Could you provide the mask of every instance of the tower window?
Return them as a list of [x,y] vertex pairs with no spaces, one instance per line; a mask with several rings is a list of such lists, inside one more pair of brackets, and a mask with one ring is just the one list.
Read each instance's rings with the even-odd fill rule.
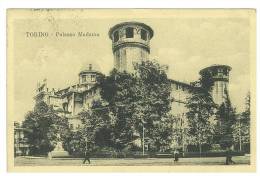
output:
[[217,75],[217,69],[215,67],[212,71],[212,75],[215,76]]
[[94,82],[96,81],[95,76],[96,75],[91,75],[91,81]]
[[132,27],[127,27],[126,30],[126,38],[133,38],[134,34],[133,29]]
[[83,75],[82,78],[82,82],[86,82],[86,75]]
[[218,69],[218,73],[223,73],[223,71],[220,67],[220,69]]
[[224,75],[226,75],[227,77],[228,73],[227,69],[224,69],[223,71]]
[[147,38],[147,32],[145,30],[141,29],[141,39],[145,40],[146,42]]
[[116,31],[114,33],[114,42],[117,42],[119,39],[119,33],[120,32]]
[[222,69],[218,69],[218,74],[219,76],[223,76],[223,70]]

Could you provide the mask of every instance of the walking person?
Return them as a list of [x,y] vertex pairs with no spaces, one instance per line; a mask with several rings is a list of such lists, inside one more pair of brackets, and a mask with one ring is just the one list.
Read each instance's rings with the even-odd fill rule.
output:
[[87,149],[85,149],[84,154],[84,159],[83,163],[84,165],[87,160],[89,164],[91,163],[90,160],[90,151]]
[[235,163],[232,159],[232,150],[229,148],[226,152],[226,165],[235,164]]
[[174,163],[177,163],[179,160],[179,152],[176,148],[174,151]]

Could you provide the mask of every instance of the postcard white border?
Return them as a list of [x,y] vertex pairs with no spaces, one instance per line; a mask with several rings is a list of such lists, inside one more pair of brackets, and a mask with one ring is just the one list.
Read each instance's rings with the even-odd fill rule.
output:
[[[116,0],[66,0],[61,1],[45,0],[16,0],[14,1],[10,0],[8,1],[0,2],[0,39],[1,43],[0,48],[0,87],[1,117],[0,126],[2,130],[1,137],[1,143],[0,147],[1,151],[0,168],[1,175],[6,175],[7,166],[6,139],[6,9],[9,8],[254,8],[259,10],[257,0],[190,0],[184,0],[180,1],[176,0],[162,0],[165,2],[163,4],[161,0]],[[229,175],[229,176],[234,175],[244,175],[242,174],[251,175],[259,175],[259,168],[257,168],[257,173],[225,173]],[[121,173],[101,173],[99,174],[94,174],[97,175],[121,175]],[[259,127],[259,119],[258,116],[259,112],[258,103],[256,108],[257,112],[257,126]],[[257,77],[259,77],[259,67],[258,56],[257,59]],[[257,29],[259,29],[259,13],[257,13]],[[48,175],[64,175],[64,173],[48,173]],[[208,174],[210,173],[192,173],[194,175],[201,175]],[[144,175],[156,175],[159,173],[145,173]],[[257,163],[259,166],[259,152],[257,152]],[[176,173],[164,173],[164,175],[176,175]],[[35,174],[22,173],[21,175],[33,175]],[[187,175],[192,174],[190,173],[180,173],[183,175]],[[259,135],[259,129],[257,127],[257,138]],[[259,35],[257,35],[257,43],[259,43]],[[209,175],[217,175],[220,173],[212,173]],[[259,47],[257,44],[257,53],[259,53]],[[259,87],[259,83],[258,79],[257,80],[257,88]],[[257,93],[257,99],[258,101],[260,96]],[[87,174],[85,173],[77,173],[80,175]],[[259,146],[259,140],[257,140],[257,146]],[[126,173],[126,175],[133,175],[130,173]],[[135,175],[142,175],[139,173],[135,173]],[[12,173],[13,176],[17,174]]]

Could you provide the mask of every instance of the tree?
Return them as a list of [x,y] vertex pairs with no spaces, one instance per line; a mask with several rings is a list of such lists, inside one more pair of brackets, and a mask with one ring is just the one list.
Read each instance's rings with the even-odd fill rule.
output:
[[250,108],[250,103],[251,99],[250,97],[250,93],[248,93],[248,95],[246,97],[245,110],[242,114],[242,120],[241,118],[242,127],[241,132],[242,130],[242,135],[241,133],[242,139],[242,143],[249,144],[248,149],[250,152],[250,117],[251,113]]
[[234,132],[233,136],[234,138],[234,142],[238,144],[240,152],[241,151],[251,152],[250,151],[250,94],[248,93],[245,99],[245,111],[240,114],[236,116],[236,122],[234,126]]
[[22,125],[24,129],[25,128],[29,130],[28,131],[25,135],[25,136],[28,140],[31,150],[31,154],[46,154],[54,149],[59,139],[58,138],[57,134],[60,134],[61,140],[63,141],[68,133],[68,123],[67,118],[60,117],[55,113],[53,109],[43,102],[38,102],[35,106],[33,111],[29,111],[26,115]]
[[133,117],[136,128],[141,137],[144,129],[145,129],[145,138],[146,138],[151,150],[158,151],[168,149],[172,140],[173,124],[173,118],[170,112],[172,99],[170,95],[171,93],[171,84],[169,79],[168,79],[164,69],[157,62],[153,61],[142,61],[134,66],[136,73],[136,81],[134,95],[134,103],[133,101],[134,110]]
[[86,143],[82,129],[75,131],[71,131],[70,129],[69,133],[66,138],[64,144],[64,149],[70,153],[71,155],[78,156],[83,156],[86,147]]
[[219,137],[219,143],[222,149],[226,150],[226,163],[227,165],[234,162],[232,160],[231,147],[233,146],[234,142],[234,135],[233,137],[234,131],[234,127],[236,120],[236,112],[235,108],[232,107],[227,90],[225,88],[225,95],[226,93],[225,100],[220,106],[216,114],[218,120],[217,133]]
[[71,131],[70,134],[66,140],[66,150],[70,152],[71,154],[76,155],[82,155],[86,149],[93,151],[100,147],[101,148],[109,147],[113,146],[112,140],[113,140],[112,134],[113,128],[111,125],[111,119],[109,113],[108,107],[100,100],[94,100],[90,109],[86,110],[83,111],[78,114],[82,122],[83,126],[84,127],[76,131]]
[[225,91],[226,95],[225,100],[220,106],[216,114],[218,121],[218,130],[219,140],[220,146],[224,149],[228,150],[234,143],[233,133],[234,131],[234,125],[236,121],[236,110],[232,107],[226,88]]
[[208,93],[210,93],[212,90],[214,83],[214,81],[212,77],[213,77],[211,72],[209,71],[206,71],[202,72],[200,77],[198,83],[203,90]]
[[211,96],[204,91],[200,89],[196,89],[198,90],[193,91],[191,96],[188,99],[186,106],[188,108],[188,112],[186,114],[188,121],[188,134],[192,135],[193,137],[193,143],[197,144],[199,148],[200,154],[202,151],[202,145],[204,144],[208,144],[210,143],[213,136],[213,128],[212,121],[214,113],[215,105],[213,101]]
[[113,120],[112,126],[113,140],[114,146],[117,150],[121,150],[129,145],[133,141],[134,133],[133,118],[132,118],[134,110],[132,104],[134,100],[134,88],[136,80],[135,80],[134,76],[128,73],[124,72],[119,72],[115,69],[111,71],[109,76],[102,80],[100,84],[101,88],[101,96],[104,101],[108,103],[109,112],[115,117]]
[[186,106],[188,110],[186,114],[189,128],[188,129],[188,135],[189,133],[192,137],[193,136],[190,140],[199,147],[200,154],[202,151],[202,145],[208,144],[211,143],[213,136],[214,124],[213,126],[214,120],[214,113],[216,106],[216,105],[213,101],[211,94],[212,87],[213,85],[213,81],[210,72],[203,72],[200,77],[199,81],[192,83],[194,85],[194,89],[190,91],[191,95],[192,96],[188,97]]
[[96,100],[92,102],[92,104],[91,109],[86,111],[82,111],[79,115],[84,126],[81,131],[82,133],[82,137],[87,141],[85,141],[88,145],[87,147],[99,146],[100,147],[111,147],[112,145],[112,133],[111,120],[109,115],[109,111],[107,106],[103,104],[101,100]]
[[[135,70],[135,74],[131,74],[126,72],[118,72],[117,70],[113,70],[108,77],[104,78],[100,83],[101,89],[101,98],[108,103],[109,110],[114,118],[114,122],[112,123],[114,144],[116,149],[121,150],[129,145],[133,145],[133,141],[138,137],[142,140],[145,131],[145,137],[151,148],[157,151],[161,148],[168,148],[170,143],[172,132],[172,118],[169,112],[171,108],[170,106],[171,100],[170,94],[171,92],[171,84],[162,68],[158,63],[151,61],[143,61],[134,65]],[[137,137],[135,133],[139,134]]]

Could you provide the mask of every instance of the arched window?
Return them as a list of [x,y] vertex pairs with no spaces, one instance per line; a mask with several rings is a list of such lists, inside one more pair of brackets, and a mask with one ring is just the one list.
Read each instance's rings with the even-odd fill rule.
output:
[[126,38],[133,38],[134,36],[133,28],[131,27],[127,27],[126,30]]
[[147,38],[147,32],[145,30],[141,29],[141,39],[145,40],[146,42]]
[[224,69],[223,72],[226,77],[228,74],[228,73],[227,69]]
[[119,39],[119,32],[117,31],[115,31],[113,35],[114,35],[114,42],[117,42]]

